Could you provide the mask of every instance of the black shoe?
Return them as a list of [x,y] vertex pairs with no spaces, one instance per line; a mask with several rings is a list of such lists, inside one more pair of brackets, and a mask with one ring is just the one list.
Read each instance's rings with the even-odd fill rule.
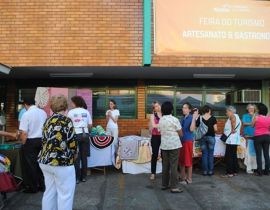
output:
[[76,180],[76,184],[79,184],[81,182],[78,180]]
[[38,187],[38,191],[43,192],[45,192],[45,187]]
[[83,177],[82,182],[86,182],[86,179],[84,178]]
[[21,192],[25,193],[34,194],[38,192],[37,190],[25,189]]
[[263,174],[267,176],[269,176],[269,171],[268,170],[264,170],[264,173]]

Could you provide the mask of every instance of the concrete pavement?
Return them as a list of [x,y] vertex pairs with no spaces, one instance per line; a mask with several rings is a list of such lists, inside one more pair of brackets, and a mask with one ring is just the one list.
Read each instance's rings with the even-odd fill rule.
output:
[[[81,183],[77,185],[74,203],[74,210],[103,210],[103,209],[118,210],[180,210],[178,209],[189,210],[211,209],[216,210],[222,209],[253,210],[270,210],[270,177],[257,177],[243,173],[236,177],[229,179],[221,178],[219,173],[212,177],[204,177],[199,174],[199,171],[195,172],[193,183],[182,187],[186,190],[180,194],[172,194],[168,191],[160,191],[161,178],[160,174],[155,182],[151,182],[148,175],[144,174],[140,175],[126,175],[114,170],[110,170],[105,177],[102,173],[95,173],[88,177],[87,183]],[[41,205],[42,193],[31,195],[29,194],[17,193],[8,196],[12,196],[7,203],[5,210],[37,210],[41,209]]]

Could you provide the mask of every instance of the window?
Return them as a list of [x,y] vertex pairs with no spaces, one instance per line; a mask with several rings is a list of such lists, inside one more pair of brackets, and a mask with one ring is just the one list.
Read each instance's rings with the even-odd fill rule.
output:
[[147,89],[146,108],[148,114],[152,113],[152,104],[154,101],[158,101],[161,104],[165,102],[165,101],[169,101],[173,103],[174,101],[174,91],[172,90],[153,90],[149,89],[148,91]]
[[203,96],[201,91],[177,91],[176,94],[176,116],[182,116],[182,108],[183,104],[188,102],[189,103],[195,108],[201,108],[203,104]]
[[146,113],[149,114],[152,112],[152,103],[157,100],[161,104],[166,101],[171,101],[174,106],[174,115],[178,118],[182,116],[182,107],[184,103],[188,102],[195,108],[201,108],[205,105],[209,105],[213,109],[213,113],[216,117],[220,117],[225,116],[225,112],[226,106],[225,104],[226,94],[229,90],[218,90],[218,91],[205,88],[190,90],[186,88],[173,87],[163,90],[156,87],[149,87],[146,92]]
[[226,105],[226,93],[224,92],[207,92],[206,97],[206,104],[212,108],[213,110],[213,114],[216,116],[223,116],[225,115]]
[[119,109],[120,113],[120,118],[127,119],[133,119],[137,117],[137,109],[136,90],[134,89],[116,89],[110,88],[112,89],[102,90],[94,90],[93,93],[93,117],[96,118],[105,118],[105,114],[107,109],[108,109],[109,100],[111,99],[115,100],[117,105],[117,109]]

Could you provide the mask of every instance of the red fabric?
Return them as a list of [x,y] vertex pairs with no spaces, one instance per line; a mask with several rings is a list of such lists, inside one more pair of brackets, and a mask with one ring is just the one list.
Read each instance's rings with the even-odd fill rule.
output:
[[7,173],[0,173],[0,192],[12,192],[17,190],[18,188],[17,189],[17,184],[15,179],[11,174]]
[[182,143],[182,148],[180,149],[179,158],[179,165],[183,167],[192,167],[192,163],[193,149],[193,141],[191,140],[187,141]]

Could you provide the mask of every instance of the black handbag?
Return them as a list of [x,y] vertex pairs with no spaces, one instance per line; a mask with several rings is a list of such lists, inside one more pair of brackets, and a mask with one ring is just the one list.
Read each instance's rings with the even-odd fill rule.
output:
[[[226,143],[227,139],[229,138],[232,133],[232,131],[227,137],[227,135],[223,133],[220,138],[220,140],[224,143]],[[235,130],[239,127],[240,123],[235,127],[234,131]]]

